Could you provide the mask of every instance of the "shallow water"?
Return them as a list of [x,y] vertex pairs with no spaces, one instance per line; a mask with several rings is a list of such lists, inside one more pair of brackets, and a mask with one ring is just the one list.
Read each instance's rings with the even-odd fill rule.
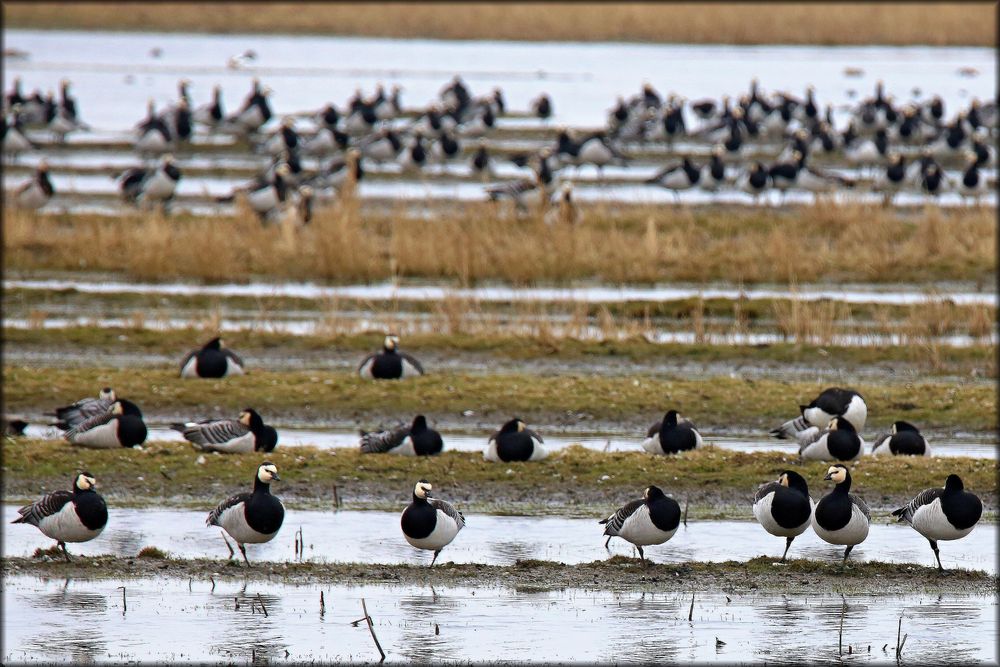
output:
[[[398,512],[341,510],[309,511],[286,508],[284,526],[271,543],[247,546],[250,561],[295,561],[295,534],[301,527],[307,560],[319,562],[430,563],[431,553],[413,548],[402,538]],[[609,557],[598,516],[591,519],[466,514],[467,525],[438,558],[443,562],[509,565],[524,559],[550,560],[567,564],[587,563]],[[132,556],[145,546],[155,546],[181,558],[203,557],[224,559],[229,555],[218,529],[204,526],[209,507],[199,510],[115,508],[112,501],[106,530],[92,542],[69,545],[70,554]],[[765,554],[779,560],[786,541],[768,534],[752,520],[752,494],[747,491],[747,521],[688,521],[666,544],[645,548],[646,558],[660,563],[745,561]],[[865,542],[855,547],[850,557],[858,561],[877,561],[935,566],[935,559],[926,539],[907,526],[877,515]],[[996,573],[997,525],[983,522],[958,542],[940,542],[942,562],[946,568],[975,569]],[[52,541],[29,525],[8,526],[16,515],[16,505],[4,503],[3,512],[6,529],[3,548],[5,556],[29,556],[38,548],[52,547]],[[839,562],[845,548],[823,543],[810,528],[793,542],[789,557]],[[638,557],[633,546],[617,538],[610,543],[610,553]],[[400,513],[409,501],[412,488],[409,480],[388,481],[400,489]],[[827,489],[816,485],[811,494],[816,501]],[[280,498],[281,490],[279,482],[271,488]],[[855,490],[864,498],[863,480]],[[448,499],[447,488],[441,487],[440,497]],[[350,488],[346,486],[341,492],[349,499]],[[618,508],[608,506],[608,515]]]
[[[611,593],[572,589],[542,592],[503,587],[348,585],[287,585],[275,582],[185,581],[176,579],[75,581],[16,576],[5,579],[4,661],[280,661],[372,662],[379,658],[365,624],[351,625],[362,616],[362,597],[389,662],[529,661],[646,662],[731,662],[736,661],[855,663],[894,661],[892,649],[900,614],[907,637],[903,659],[914,663],[996,661],[992,630],[995,602],[986,597],[954,595],[914,595],[902,597],[847,596],[843,620],[843,656],[838,658],[838,634],[844,601],[826,590],[807,597],[699,593],[689,622],[690,592],[651,583],[645,592]],[[319,592],[323,591],[325,607],[320,611]]]
[[309,299],[347,298],[351,299],[437,301],[447,298],[456,298],[492,302],[568,302],[599,303],[633,301],[669,301],[701,297],[705,299],[798,299],[806,301],[826,299],[851,303],[867,303],[893,305],[919,304],[939,300],[949,300],[959,305],[996,304],[996,292],[950,290],[945,288],[929,290],[927,286],[911,285],[894,286],[846,285],[835,288],[824,285],[800,285],[794,290],[778,287],[747,287],[743,288],[687,286],[676,285],[646,286],[533,287],[519,288],[500,286],[460,288],[429,284],[421,285],[401,285],[387,282],[364,285],[324,285],[308,282],[204,284],[173,282],[156,283],[107,281],[97,282],[82,276],[78,279],[3,279],[3,289],[68,290],[99,294],[125,293],[260,297],[291,297]]

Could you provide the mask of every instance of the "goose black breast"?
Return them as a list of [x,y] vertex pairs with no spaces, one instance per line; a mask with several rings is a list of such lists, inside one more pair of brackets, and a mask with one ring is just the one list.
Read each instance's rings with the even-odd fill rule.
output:
[[651,521],[655,527],[662,531],[668,532],[677,529],[680,523],[681,515],[679,504],[671,498],[666,497],[662,497],[649,505],[649,514]]
[[106,525],[108,517],[107,507],[104,500],[99,494],[91,492],[77,493],[74,504],[77,515],[84,526],[91,530],[97,530],[102,528]]
[[496,439],[497,449],[497,454],[502,461],[526,461],[530,459],[534,449],[531,436],[525,432],[521,432],[507,433],[498,435]]
[[789,529],[798,527],[808,520],[812,511],[809,500],[797,491],[782,486],[774,492],[771,507],[771,516],[781,527]]
[[117,432],[119,443],[125,447],[133,447],[141,444],[146,441],[147,433],[147,429],[141,417],[133,415],[122,415],[117,420]]
[[822,499],[816,507],[815,512],[816,522],[823,528],[829,531],[834,531],[844,528],[850,522],[852,515],[852,503],[847,493],[840,493],[834,492]]
[[197,360],[197,372],[201,377],[208,378],[223,378],[227,370],[227,359],[225,353],[215,349],[204,349],[198,353]]
[[891,452],[896,455],[923,455],[925,450],[925,444],[924,440],[918,433],[911,431],[899,431],[891,437],[888,444]]
[[436,513],[438,511],[427,502],[413,502],[404,512],[401,518],[401,526],[404,533],[408,536],[415,539],[420,539],[428,537],[433,531],[436,525],[437,518]]
[[678,425],[674,427],[661,428],[660,433],[660,443],[663,450],[668,453],[674,453],[694,449],[697,444],[697,439],[693,430],[685,425]]
[[255,436],[255,451],[269,452],[273,451],[276,446],[278,439],[277,430],[273,427],[265,425]]
[[371,370],[373,377],[381,379],[395,379],[401,377],[403,370],[402,358],[398,354],[390,353],[384,353],[376,356]]
[[251,495],[250,501],[244,504],[244,515],[248,525],[254,530],[262,534],[271,534],[277,532],[282,525],[284,514],[284,509],[280,501],[274,496],[269,493],[256,492]]
[[439,433],[430,429],[415,433],[410,434],[415,453],[422,455],[427,455],[440,453],[443,448],[443,441]]
[[941,499],[942,510],[951,525],[960,531],[974,526],[982,516],[982,502],[973,494],[962,491],[951,495],[945,494]]
[[851,460],[856,457],[860,450],[861,444],[860,440],[854,432],[839,429],[830,432],[827,437],[827,447],[831,455],[839,460]]

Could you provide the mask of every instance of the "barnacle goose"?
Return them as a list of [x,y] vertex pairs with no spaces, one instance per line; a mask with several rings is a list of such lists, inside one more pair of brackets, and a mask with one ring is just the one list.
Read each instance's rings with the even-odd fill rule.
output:
[[958,191],[961,196],[977,199],[988,191],[985,176],[979,172],[979,158],[976,153],[971,151],[966,154],[966,167],[958,184]]
[[761,485],[755,494],[752,510],[756,519],[767,532],[773,535],[786,538],[786,546],[780,562],[786,562],[787,553],[794,539],[810,527],[814,503],[810,497],[806,480],[796,472],[785,469],[776,480]]
[[173,136],[166,120],[156,111],[155,102],[150,98],[147,107],[147,117],[136,126],[136,135],[133,145],[135,150],[143,156],[155,156],[171,151],[174,146]]
[[105,414],[117,399],[115,392],[111,387],[103,387],[97,397],[86,397],[69,405],[56,408],[53,413],[45,413],[49,416],[55,416],[58,420],[55,425],[62,430],[70,429],[92,417]]
[[409,143],[404,148],[400,160],[401,171],[406,172],[419,171],[424,167],[427,162],[428,156],[427,148],[424,143],[424,138],[421,130],[416,130],[413,135]]
[[253,408],[245,408],[237,419],[211,419],[192,422],[171,424],[171,429],[179,432],[200,451],[210,451],[226,453],[247,453],[255,451],[272,452],[278,442],[278,434],[275,428],[265,424],[260,415]]
[[432,486],[427,480],[421,479],[415,484],[411,503],[403,511],[401,517],[401,527],[404,537],[409,544],[419,549],[432,550],[434,554],[430,566],[434,564],[441,550],[453,541],[459,532],[465,525],[465,518],[451,503],[431,497]]
[[270,120],[273,114],[268,99],[272,91],[269,87],[260,87],[259,80],[255,78],[252,83],[252,88],[240,110],[227,119],[228,124],[238,132],[248,134],[255,132]]
[[488,178],[492,176],[492,168],[491,159],[484,141],[480,140],[477,145],[477,148],[470,161],[473,173],[477,174],[484,178]]
[[237,196],[241,193],[245,194],[247,204],[256,214],[262,225],[273,220],[281,210],[289,197],[292,186],[292,175],[290,165],[286,162],[281,162],[275,166],[272,174],[259,176],[247,186],[233,191],[230,195],[217,197],[216,201],[220,203],[228,203],[236,200]]
[[140,410],[133,402],[123,399],[117,399],[105,413],[96,415],[78,424],[64,433],[63,437],[72,444],[89,448],[102,449],[125,447],[134,447],[146,441],[147,429]]
[[44,159],[39,161],[35,174],[32,179],[19,186],[13,193],[13,202],[19,209],[36,210],[45,206],[51,199],[55,191],[49,176],[49,169],[48,164]]
[[17,108],[15,108],[9,120],[5,115],[2,124],[2,150],[4,155],[14,158],[19,154],[33,149],[36,146],[24,135],[24,128]]
[[829,461],[833,460],[852,461],[863,455],[864,441],[854,428],[850,421],[843,417],[834,417],[828,424],[827,428],[821,432],[816,426],[798,434],[798,440],[800,444],[799,455],[802,460],[812,460]]
[[617,536],[631,543],[637,547],[641,560],[645,561],[643,547],[662,544],[671,539],[680,524],[681,512],[677,501],[667,496],[656,486],[650,485],[644,490],[643,498],[630,502],[599,523],[605,526],[604,535],[609,536],[604,546],[607,548],[611,538]]
[[490,438],[483,456],[485,460],[493,462],[528,461],[544,459],[547,455],[547,451],[544,446],[542,437],[534,431],[527,428],[525,423],[518,418],[513,418],[507,422],[495,433]]
[[262,146],[263,151],[273,156],[277,156],[286,151],[295,151],[300,145],[301,139],[294,127],[294,118],[290,116],[284,116],[281,121],[278,128],[265,140]]
[[926,440],[915,426],[905,421],[896,421],[892,425],[889,433],[882,434],[874,441],[871,453],[875,455],[897,455],[930,456],[931,450]]
[[358,368],[358,373],[363,377],[375,379],[400,379],[415,375],[423,375],[424,371],[420,362],[410,355],[398,350],[399,338],[396,334],[389,334],[384,338],[383,349],[364,358]]
[[244,362],[236,353],[226,347],[221,337],[215,337],[208,342],[200,349],[190,351],[182,361],[180,367],[180,378],[220,378],[232,375],[242,375],[244,371]]
[[669,410],[662,420],[654,424],[648,429],[646,438],[643,442],[643,449],[652,454],[666,455],[694,449],[703,445],[703,438],[691,422],[682,416],[675,410]]
[[546,94],[543,93],[533,100],[530,105],[530,109],[533,115],[543,120],[547,120],[553,116],[553,106],[550,97]]
[[894,152],[889,155],[889,163],[885,169],[874,182],[873,189],[883,194],[883,203],[886,207],[891,203],[894,196],[904,184],[907,178],[907,170],[904,159],[898,152]]
[[780,439],[795,438],[801,432],[813,426],[820,428],[828,426],[831,419],[837,416],[843,416],[860,432],[864,427],[867,416],[867,406],[863,397],[854,390],[832,387],[824,390],[807,405],[800,405],[800,416],[770,431],[770,435]]
[[749,169],[739,180],[738,187],[754,197],[755,201],[767,188],[770,178],[767,170],[761,162],[754,162]]
[[846,546],[843,562],[845,565],[852,548],[867,539],[870,523],[870,511],[864,500],[857,495],[849,493],[851,488],[851,476],[847,467],[841,464],[835,464],[829,468],[824,480],[834,481],[836,485],[832,492],[823,497],[816,505],[812,517],[812,523],[814,530],[819,537],[830,544]]
[[[282,524],[284,516],[284,508],[280,500],[270,493],[270,482],[280,480],[276,467],[273,463],[265,461],[258,466],[254,480],[253,491],[232,495],[210,512],[206,521],[207,526],[219,526],[235,540],[247,565],[250,566],[246,553],[245,544],[256,544],[268,542],[275,537]],[[225,539],[231,558],[234,554],[232,548]]]
[[213,90],[212,101],[196,109],[192,115],[192,120],[196,123],[204,125],[211,130],[218,128],[225,119],[225,113],[222,101],[222,90],[220,85],[214,85]]
[[702,172],[685,156],[680,164],[667,166],[656,174],[645,181],[646,184],[658,185],[672,191],[677,202],[680,202],[679,191],[689,189],[697,186],[701,178]]
[[35,526],[46,536],[57,541],[67,561],[71,560],[66,547],[67,542],[76,543],[89,541],[99,536],[107,524],[108,514],[105,502],[101,495],[96,492],[96,480],[92,474],[84,471],[75,475],[72,491],[58,490],[50,493],[34,503],[23,507],[18,510],[20,516],[11,523],[22,523]]
[[397,428],[373,432],[361,431],[360,450],[364,453],[390,453],[411,456],[427,456],[439,454],[443,449],[443,441],[440,433],[428,426],[424,415],[417,415],[409,426],[401,426]]
[[957,540],[969,534],[981,517],[983,508],[981,500],[974,494],[964,490],[964,485],[959,475],[951,474],[947,478],[944,488],[934,488],[926,489],[918,494],[907,505],[892,512],[899,522],[907,522],[919,533],[928,540],[937,560],[939,570],[943,572],[937,541],[942,540]]
[[724,152],[724,148],[717,144],[713,149],[710,161],[701,168],[701,173],[699,179],[699,183],[702,189],[712,192],[716,191],[721,187],[727,184],[728,181],[725,164],[722,159]]
[[362,156],[370,159],[379,164],[396,160],[403,147],[402,142],[397,133],[390,129],[383,129],[375,136],[361,143],[359,146]]
[[490,202],[499,202],[506,200],[513,202],[518,214],[526,214],[530,209],[535,210],[543,209],[549,205],[555,181],[549,162],[552,152],[550,148],[544,148],[539,155],[531,156],[530,161],[537,166],[533,178],[521,179],[485,188]]
[[124,200],[135,204],[156,203],[161,203],[165,205],[172,199],[181,176],[181,172],[174,162],[172,155],[167,154],[163,157],[159,166],[153,169],[145,168],[132,168],[127,170],[118,177],[120,189]]

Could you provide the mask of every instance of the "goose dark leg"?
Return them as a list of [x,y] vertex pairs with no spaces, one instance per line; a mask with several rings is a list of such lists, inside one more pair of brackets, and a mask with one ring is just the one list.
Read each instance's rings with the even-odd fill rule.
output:
[[68,553],[65,542],[59,540],[58,545],[61,549],[67,562],[71,562],[71,559]]
[[613,536],[608,536],[608,538],[605,543],[605,546],[606,550],[610,551],[609,547],[610,539],[612,539]]
[[929,539],[930,546],[934,552],[937,561],[939,572],[944,572],[944,568],[943,568],[940,560],[939,549],[936,541]]
[[786,548],[783,554],[782,558],[780,562],[785,563],[786,561],[787,553],[794,539],[794,535],[787,538],[786,543]]
[[854,545],[850,545],[846,547],[843,560],[842,565],[846,565],[847,560],[851,551],[852,551]]
[[235,552],[224,533],[220,532],[220,534],[223,538],[229,552],[229,559],[233,559]]
[[433,566],[436,561],[436,559],[440,553],[441,549],[434,551],[434,554],[432,560],[430,564],[430,567],[434,567]]
[[638,551],[640,556],[640,559],[645,563],[645,559],[643,549],[641,546],[637,546]]
[[246,564],[249,568],[250,564],[248,560],[245,548],[246,547],[242,544],[238,543],[239,548]]

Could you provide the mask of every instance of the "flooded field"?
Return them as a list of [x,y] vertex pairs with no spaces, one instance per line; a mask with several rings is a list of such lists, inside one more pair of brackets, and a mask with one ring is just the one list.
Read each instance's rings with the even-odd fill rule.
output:
[[[607,593],[585,590],[531,591],[510,587],[488,588],[372,585],[288,585],[275,582],[189,581],[176,579],[84,581],[14,576],[4,580],[5,662],[295,661],[375,662],[379,656],[364,621],[361,599],[373,620],[374,631],[390,663],[417,662],[585,661],[590,662],[731,662],[745,660],[790,663],[868,664],[894,661],[898,619],[908,637],[902,655],[905,662],[995,662],[998,654],[990,628],[997,610],[994,599],[968,595],[848,596],[844,599],[826,590],[807,596],[768,596],[699,592],[692,609],[690,592],[652,583],[643,592]],[[82,624],[92,630],[84,635],[78,631]]]

